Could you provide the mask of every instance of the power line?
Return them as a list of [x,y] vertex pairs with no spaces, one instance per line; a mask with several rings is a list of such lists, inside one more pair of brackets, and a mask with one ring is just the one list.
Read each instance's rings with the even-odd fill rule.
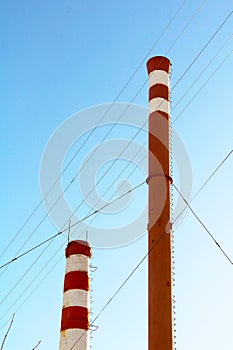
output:
[[[89,138],[96,129],[101,121],[102,121],[104,117],[122,93],[121,91],[120,93],[101,118],[97,125],[93,129],[84,142],[76,152],[65,168],[63,170],[60,175],[52,186],[45,195],[38,205],[38,207],[51,191],[59,180],[65,171],[77,155],[81,149],[85,144]],[[203,0],[199,7],[191,17],[184,27],[170,46],[166,53],[166,55],[168,54],[183,34],[196,16],[200,11],[206,1],[207,0]],[[169,27],[176,17],[184,5],[185,1],[180,5],[180,6],[172,19],[166,27],[160,36],[149,51],[145,57],[146,58],[150,53]],[[104,137],[101,142],[105,140],[122,116],[127,110],[130,107],[128,106],[123,112]],[[31,237],[48,215],[48,212],[46,214],[29,237],[27,239],[25,243],[24,241],[23,247],[28,242]],[[147,79],[130,102],[132,104],[147,82]],[[70,182],[66,189],[67,190],[73,182],[78,175],[78,172],[76,175]],[[97,151],[98,147],[94,152],[86,161],[83,166],[83,168],[86,164],[94,154]],[[56,200],[53,206],[50,210],[56,205],[61,196]],[[125,88],[131,79],[131,77],[125,85]],[[13,239],[7,247],[6,249],[10,246],[14,239]],[[144,60],[140,63],[140,67],[143,64]],[[79,204],[82,205],[85,199]],[[20,249],[18,252],[22,250],[22,245]],[[145,122],[142,127],[146,124]],[[4,254],[6,250],[5,251],[1,254]],[[125,89],[123,87],[122,91]]]
[[[21,251],[22,248],[29,240],[36,231],[43,221],[47,218],[48,214],[54,207],[62,195],[60,195],[55,202],[52,207],[49,211],[42,219],[26,240],[23,245],[18,252]],[[107,137],[129,107],[129,104],[123,112],[122,112],[117,120],[108,131],[105,135],[101,142],[105,141]],[[85,201],[85,200],[89,196],[93,189],[94,188],[92,188],[85,199],[83,199],[82,201],[71,216],[70,216],[68,220],[70,220],[74,214],[80,207]],[[117,158],[116,158],[109,168],[108,168],[98,181],[98,183],[102,180],[109,170],[110,170],[117,160]],[[147,82],[147,79],[133,98],[130,103],[130,106]],[[95,150],[88,158],[84,163],[82,168],[84,168],[87,163],[95,153],[100,145]],[[147,121],[143,124],[143,125],[136,133],[133,138],[129,141],[128,145],[132,142],[139,133]],[[73,179],[70,182],[66,188],[64,192],[68,189],[78,175],[80,173],[77,173]],[[80,147],[68,164],[70,164],[79,152],[81,148]],[[56,183],[60,178],[60,176],[46,194],[44,199],[47,195],[52,189]],[[127,148],[127,146],[126,146],[119,156],[118,158],[120,157]],[[90,136],[94,131],[98,125],[92,129],[91,134],[88,135]],[[106,114],[106,111],[103,116],[101,118],[99,122],[101,122],[101,121]],[[181,35],[179,34],[175,40],[176,42],[178,38],[180,38]],[[61,177],[64,172],[66,170],[62,170]],[[173,45],[172,43],[172,46],[168,49],[167,54],[170,50],[170,49]],[[192,23],[189,20],[188,24]],[[191,20],[195,17],[193,16],[192,16]],[[185,29],[187,29],[187,25],[186,24]],[[182,30],[182,35],[184,31],[185,30]],[[62,226],[64,227],[66,223]],[[109,105],[112,106],[113,104]],[[67,169],[67,165],[66,168],[64,169]]]
[[[145,260],[149,253],[138,263],[138,264],[130,274],[117,290],[114,294],[108,301],[97,315],[93,321],[94,322],[98,319],[104,310],[105,310],[115,297],[120,291],[136,271],[142,263]],[[228,153],[228,154],[214,171],[208,178],[195,195],[195,197],[197,196],[204,187],[216,173],[217,171],[224,163],[229,157],[232,153],[233,151],[232,151]],[[33,293],[44,280],[54,268],[61,259],[62,257],[52,266],[52,267],[48,272],[44,278],[37,285],[30,294],[24,301],[17,310],[18,311]],[[220,248],[224,255],[225,255],[225,253],[218,244],[214,238],[213,239],[214,241],[219,248]],[[228,259],[231,263],[232,264],[231,260],[227,257]],[[46,264],[42,270],[44,270],[44,269],[47,265]],[[36,276],[32,282],[35,280],[37,276]],[[51,261],[53,257],[49,260]],[[6,325],[4,324],[3,328]],[[205,227],[205,229],[209,230]],[[211,238],[213,237],[211,234]],[[156,244],[158,243],[160,242],[156,242]],[[162,238],[163,237],[159,238],[162,239]]]
[[230,263],[233,264],[232,260],[230,258],[227,254],[223,249],[221,246],[216,240],[213,235],[210,231],[202,221],[200,218],[191,207],[187,200],[186,200],[182,194],[175,185],[173,182],[173,185],[176,190],[183,200],[194,216],[202,226],[208,234],[210,237],[220,250]]
[[[198,94],[207,83],[213,76],[222,65],[223,63],[229,56],[232,51],[230,51],[230,52],[225,58],[219,65],[207,80],[198,91],[176,118],[173,123],[175,123],[177,120]],[[35,228],[21,247],[16,253],[17,254],[19,253],[29,240],[39,227],[44,221],[47,217],[49,213],[55,206],[61,197],[62,193],[57,199],[49,210],[47,214],[46,214]],[[98,181],[98,184],[106,174],[113,166],[116,162],[117,160],[123,153],[127,148],[130,143],[132,142],[142,129],[144,127],[140,127],[134,136],[126,146],[120,154],[118,158],[116,158],[109,168],[108,168],[102,176]],[[65,189],[64,192],[68,189],[73,182],[75,178],[78,174],[70,181],[70,182]],[[78,210],[85,200],[85,198],[81,203],[76,209],[74,213]],[[185,96],[187,92],[187,91],[191,89],[189,88],[182,97],[181,100]],[[8,265],[9,264],[4,264],[6,265],[0,266],[0,270],[3,267]],[[89,196],[93,189],[88,193],[87,197]],[[228,38],[222,49],[229,40]],[[13,258],[12,261],[16,260],[19,258]],[[199,78],[203,72],[202,70],[202,73],[197,77]],[[49,240],[54,238],[54,237],[50,237]],[[177,84],[177,82],[173,88],[174,89]],[[192,86],[191,87],[195,84],[194,83],[190,85]],[[56,238],[56,236],[61,233],[59,233],[55,235]],[[43,242],[46,244],[47,240]],[[19,256],[21,257],[25,254],[23,254]],[[0,274],[0,277],[2,274],[5,270]],[[124,112],[125,114],[125,110],[121,115],[120,118]],[[199,54],[196,56],[200,56]],[[177,103],[174,108],[175,109]],[[145,122],[143,125],[147,123]],[[224,24],[226,21],[225,19]],[[215,54],[214,59],[216,56]],[[10,247],[10,242],[9,245]]]
[[[233,150],[231,150],[226,156],[214,170],[204,183],[195,194],[191,199],[189,203],[190,205],[191,203],[203,189],[213,177],[216,173],[223,165],[230,156],[232,154]],[[183,208],[181,212],[177,215],[173,222],[173,224],[174,224],[186,209],[186,208],[187,207]]]
[[[171,45],[167,51],[166,54],[168,54],[186,30],[196,16],[199,12],[206,1],[207,0],[204,0],[195,12],[190,19],[176,38]],[[43,218],[24,243],[23,245],[18,252],[21,251],[22,247],[28,242],[31,237],[41,224],[46,218],[51,210],[52,210],[58,201],[60,199],[61,195],[57,199],[53,205]],[[80,147],[67,165],[65,169],[64,169],[59,177],[53,185],[49,190],[49,192],[50,192],[62,175],[69,165],[80,151]],[[105,136],[102,142],[104,141],[116,124],[118,122],[129,107],[127,107],[123,112],[118,119],[113,125],[112,127]],[[130,104],[133,102],[144,86],[146,84],[147,80],[146,80],[137,93],[131,101]],[[78,175],[78,172],[76,175],[70,182],[66,188],[65,191],[68,189]],[[142,127],[134,136],[132,140],[128,143],[128,145],[132,142],[143,127],[146,123],[147,122],[145,122]],[[184,2],[182,4],[174,16],[175,17],[171,20],[173,21],[183,6]],[[69,220],[83,203],[84,203],[85,199],[84,199],[76,209],[76,210],[73,214],[68,220]],[[110,169],[114,164],[111,164],[110,168],[108,169],[99,181],[100,182],[105,175]],[[99,124],[108,111],[109,110],[107,110],[99,122]],[[85,163],[84,167],[88,161],[89,161],[91,157],[89,157]],[[147,57],[152,50],[153,49],[151,49],[145,58]],[[98,125],[92,130],[94,132]],[[188,70],[186,70],[185,74],[183,74],[182,79],[184,76]],[[161,34],[162,37],[166,30]],[[193,63],[189,66],[189,70],[190,69]],[[144,61],[145,60],[143,60],[140,65],[142,65]],[[90,191],[87,196],[88,197],[91,192],[92,191]],[[0,276],[4,273],[5,270],[4,270]],[[122,154],[124,151],[127,147],[123,150]],[[47,196],[48,192],[47,192],[45,196]],[[160,37],[158,40],[162,39]],[[111,108],[113,104],[109,107]],[[84,145],[82,143],[81,147]],[[64,227],[66,223],[62,226]],[[200,53],[197,55],[200,56]],[[98,147],[97,148],[95,151],[97,151]],[[156,44],[155,42],[154,47]],[[202,51],[203,53],[203,48]]]
[[[146,258],[148,256],[149,252],[148,252],[146,256],[144,256],[137,266],[134,269],[127,278],[123,283],[114,294],[101,310],[93,322],[97,321],[96,320],[111,302],[115,296],[116,296],[126,283],[132,276],[134,272],[138,269],[141,264]],[[1,318],[1,319],[10,311],[13,306],[28,289],[41,273],[47,266],[50,261],[54,258],[64,244],[62,244],[57,250],[54,255],[50,258],[46,265],[41,269],[30,283],[28,287],[23,291],[13,304],[4,314]],[[34,288],[24,301],[20,305],[17,309],[16,312],[20,309],[41,284],[47,277],[57,265],[59,263],[63,256],[61,256],[50,269],[39,283]],[[232,153],[233,151],[232,151],[228,153],[228,154],[218,166],[211,174],[208,178],[200,188],[193,198],[197,196],[203,189],[210,180],[216,173],[229,157]],[[3,325],[1,329],[5,327],[9,320]],[[155,244],[159,243],[158,240]],[[162,239],[162,236],[159,238]],[[215,238],[214,241],[216,241]]]
[[[47,249],[48,249],[50,245],[53,241],[55,238],[56,237],[52,237],[54,238],[48,241],[47,239],[48,244],[42,251],[29,267],[18,280],[11,289],[0,302],[0,304],[1,306],[4,302],[12,293],[18,285],[19,283],[23,281],[24,278],[36,263]],[[36,249],[35,246],[31,251]],[[42,245],[41,243],[37,248]],[[44,245],[47,242],[43,242]],[[30,251],[26,252],[29,253]],[[19,258],[18,256],[17,260]],[[26,255],[25,253],[24,255]]]
[[[37,274],[34,279],[30,282],[27,288],[25,289],[24,290],[14,302],[2,316],[0,319],[1,320],[12,308],[22,296],[28,289],[47,266],[49,262],[53,260],[53,259],[60,250],[64,245],[64,243],[62,243],[62,244],[53,255],[46,264]],[[56,262],[48,272],[45,276],[37,285],[32,291],[26,299],[20,305],[17,309],[16,312],[22,307],[27,300],[34,292],[38,287],[45,279],[49,274],[57,265],[63,257],[63,254]],[[129,174],[130,177],[133,172],[133,171]],[[6,324],[4,324],[2,328],[4,328]],[[141,151],[139,150],[140,151],[136,153],[138,153]],[[126,168],[122,169],[125,170]],[[80,236],[82,234],[81,232]],[[110,202],[109,205],[111,204]]]
[[217,71],[221,68],[223,64],[232,53],[232,50],[231,50],[220,63],[217,67],[212,73],[209,77],[204,83],[198,90],[190,100],[185,106],[175,119],[173,122],[173,124],[178,120],[183,113],[188,107],[191,103],[201,91],[211,79]]
[[5,342],[7,338],[13,324],[15,315],[14,313],[13,316],[12,316],[10,324],[4,337],[1,345],[1,350],[3,350]]
[[7,262],[0,266],[0,270],[1,269],[6,266],[9,265],[19,259],[33,251],[37,249],[43,245],[47,243],[55,238],[63,232],[59,232],[57,233],[46,240],[42,242],[28,250],[16,257],[15,257]]
[[[136,132],[133,137],[132,137],[128,143],[120,153],[118,157],[114,159],[114,160],[108,168],[100,178],[95,185],[88,193],[87,195],[82,201],[75,209],[71,216],[70,216],[66,222],[70,220],[76,212],[90,195],[94,189],[101,181],[114,165],[119,158],[129,146],[137,136],[146,124],[147,120],[143,123],[143,124]],[[165,56],[166,55],[168,54],[177,42],[187,29],[188,27],[196,16],[200,11],[206,0],[203,0],[201,4],[177,36],[166,52]],[[129,107],[134,101],[138,95],[144,87],[148,80],[149,79],[146,79],[142,86],[139,89],[135,96],[131,99],[130,103],[120,115],[117,120],[112,126],[101,141],[101,143],[106,140],[107,137],[115,126],[117,122],[121,119],[122,115],[127,111]],[[93,153],[89,156],[85,162],[82,167],[82,169],[86,166],[87,162],[91,159],[96,152],[100,146],[100,144],[99,144]],[[160,62],[160,63],[157,68],[159,68],[160,64],[162,64],[162,58]]]
[[106,305],[106,307],[107,307],[107,306]]
[[[57,178],[53,184],[49,189],[45,195],[36,206],[32,212],[10,241],[1,254],[0,259],[2,256],[7,250],[11,245],[16,238],[24,228],[41,205],[43,201],[48,195],[52,190],[61,177],[68,168],[77,155],[84,146],[89,139],[97,128],[98,126],[112,107],[116,101],[117,101],[134,77],[146,59],[156,46],[162,38],[176,18],[180,12],[186,2],[186,0],[184,0],[178,8],[178,9],[173,16],[157,39],[153,44],[152,46],[138,66],[124,85],[118,94],[115,98],[113,102],[107,110],[100,119],[98,123],[92,130],[80,147],[75,153],[74,155],[63,170],[62,171],[58,178]],[[71,181],[69,185],[70,186],[72,182],[73,182],[77,175]],[[45,218],[48,216],[47,214]]]
[[[106,195],[107,193],[112,187],[116,182],[129,166],[132,163],[128,163],[122,170],[115,179],[108,187],[104,192],[102,195],[102,197]],[[140,163],[135,165],[133,170],[130,173],[125,180],[125,181],[129,179],[132,174],[134,173],[137,168],[144,160],[146,156],[144,156]],[[132,160],[141,152],[142,148],[140,148],[136,153],[132,159]],[[93,217],[89,224],[90,224],[94,221],[96,217]],[[112,195],[109,200],[111,201],[115,194],[112,194]],[[100,199],[95,203],[94,207],[95,206],[99,203]],[[82,231],[81,235],[85,232],[83,231]],[[143,145],[144,145],[147,143],[145,142]],[[120,189],[122,186],[121,184]]]
[[41,339],[33,348],[32,350],[34,350],[40,345],[41,341]]
[[[107,307],[123,287],[136,271],[142,263],[150,253],[152,249],[156,246],[153,246],[152,248],[140,261],[120,286],[113,295],[108,301],[97,315],[93,321],[94,323],[101,314]],[[193,199],[197,196],[210,180],[216,173],[229,157],[233,151],[232,151],[228,153],[228,154],[218,166],[212,173],[200,188],[197,192],[193,198]],[[193,211],[189,206],[190,209],[198,220],[200,222],[210,235],[211,237],[223,253],[231,263],[232,265],[232,262],[226,254],[221,247],[207,228],[201,221],[200,219]],[[156,245],[157,245],[164,235],[164,233],[160,238],[155,244]],[[182,196],[183,201],[184,199],[179,190],[179,194]],[[175,185],[176,190],[178,190]],[[187,203],[187,207],[188,205],[187,201],[185,201]]]
[[[203,0],[197,9],[186,24],[175,40],[172,44],[169,49],[166,53],[166,55],[170,52],[177,42],[187,29],[191,23],[197,15],[200,12],[206,1],[207,0]],[[186,73],[186,72],[182,75],[184,76]],[[190,67],[189,70],[191,67],[190,65]]]
[[223,49],[228,43],[232,38],[233,35],[231,34],[225,42],[217,52],[211,59],[205,67],[199,74],[197,77],[189,87],[178,101],[174,106],[172,109],[173,112],[176,108],[184,98],[191,89],[200,78],[203,74],[208,68],[212,62],[213,62]]
[[[24,290],[17,298],[14,302],[6,311],[1,317],[0,320],[2,320],[6,314],[10,311],[20,298],[26,293],[28,289],[34,282],[38,277],[45,269],[46,268],[48,263],[54,258],[64,244],[62,244],[53,256],[49,259],[47,263],[36,275],[30,282],[28,286]],[[31,296],[37,289],[41,284],[47,277],[51,272],[57,265],[59,263],[63,256],[62,255],[50,269],[43,278],[34,288],[30,293],[19,306],[15,311],[15,313],[19,311],[20,309]],[[4,328],[9,321],[8,319],[6,322],[0,329],[1,330]]]
[[[111,169],[118,159],[118,158],[114,160],[114,161],[98,181],[97,184],[99,184],[99,183],[109,170]],[[133,138],[129,141],[132,142],[142,129],[142,126],[136,133]],[[121,175],[119,175],[116,180],[112,183],[104,193],[104,195],[106,194],[111,187],[119,177]],[[127,148],[129,144],[130,143],[128,143],[119,156],[120,157]],[[232,36],[231,34],[230,38],[228,38],[224,45],[217,54],[221,51],[221,50],[226,44]],[[84,201],[83,199],[83,202],[75,209],[74,213],[78,210]],[[88,192],[86,199],[91,194],[93,189]],[[216,69],[211,76],[211,77],[216,73]],[[187,91],[186,91],[182,98],[186,95]],[[202,73],[197,77],[199,78],[203,72],[202,70]],[[208,65],[213,61],[213,58]],[[192,85],[191,83],[191,87],[195,84],[193,83]],[[185,111],[183,110],[181,114],[180,112],[180,115]],[[189,104],[194,100],[192,99]],[[174,89],[175,87],[178,84],[175,84]],[[177,119],[175,119],[174,122],[175,123]],[[145,123],[142,125],[145,125],[146,121]],[[225,19],[224,24],[226,21]],[[215,54],[214,59],[216,56]],[[222,64],[224,61],[223,59]],[[196,78],[195,83],[197,80]],[[191,66],[192,65],[188,66],[191,67]],[[203,53],[203,48],[202,51]],[[213,36],[212,37],[213,39]]]
[[[208,46],[227,21],[231,15],[232,13],[231,11],[218,28],[198,54],[189,66],[182,75],[180,79],[179,79],[171,90],[172,91],[186,74],[190,69],[195,62],[200,56]],[[201,9],[205,2],[206,1],[203,1],[196,11],[174,41],[167,51],[166,54],[168,54],[174,45],[185,31],[195,17]],[[100,182],[116,162],[118,158],[122,155],[129,145],[135,138],[139,133],[145,125],[147,121],[145,121],[141,128],[137,131],[133,137],[122,151],[119,156],[118,156],[104,173],[98,181],[96,185],[98,185]],[[84,202],[87,197],[91,194],[94,188],[92,188],[87,195],[75,210],[73,214],[77,211]],[[142,89],[147,81],[146,79],[146,81],[139,90],[138,92],[130,102],[131,104],[135,99],[136,97]],[[85,166],[90,159],[93,155],[93,153],[86,161],[83,166]],[[126,108],[120,116],[119,119],[121,119],[122,114],[124,114],[129,107],[127,106]],[[112,129],[110,129],[110,130],[107,134],[107,135],[110,133]],[[213,76],[215,72],[211,75]],[[113,128],[115,125],[114,123]]]
[[[233,150],[231,150],[227,155],[221,162],[217,167],[211,174],[204,183],[199,189],[196,193],[191,199],[189,203],[190,204],[197,196],[203,189],[212,178],[225,162],[230,156],[232,154]],[[174,224],[186,209],[186,206],[176,217],[173,222],[173,224]]]
[[[53,260],[53,259],[64,245],[64,243],[62,243],[62,244],[56,251],[46,264],[37,274],[34,278],[14,302],[6,311],[1,317],[0,320],[8,313],[17,302],[25,293],[37,278],[44,270],[47,266],[49,262]],[[34,292],[38,287],[45,279],[49,274],[57,265],[62,258],[63,254],[56,262],[43,278],[36,286],[25,300],[20,305],[17,309],[16,312],[20,309],[23,305]],[[114,202],[118,200],[132,191],[140,187],[147,182],[145,181],[126,192],[120,197],[116,198],[116,199],[100,208],[97,212],[101,211],[103,209]],[[80,220],[69,227],[72,227],[76,225],[77,225],[82,221]],[[94,212],[84,218],[85,219],[97,213]],[[69,229],[68,227],[66,230],[60,231],[57,235],[62,233]],[[5,323],[0,330],[5,327]],[[54,237],[55,236],[51,237],[54,238]],[[44,243],[43,241],[42,244]],[[35,246],[34,249],[36,248]]]
[[101,208],[97,209],[75,223],[69,226],[69,228],[66,228],[60,231],[46,240],[33,247],[20,255],[12,259],[4,264],[0,266],[0,270],[1,269],[6,266],[9,265],[19,259],[33,251],[60,235],[68,230],[73,227],[76,226],[82,222],[106,208],[108,206],[119,200],[128,194],[137,189],[146,183],[146,181],[144,181],[129,190],[113,200],[111,202],[107,203],[103,206]]
[[[113,103],[118,99],[121,94],[128,85],[131,80],[143,63],[144,61],[151,52],[156,45],[161,39],[164,34],[176,17],[182,8],[185,2],[186,1],[184,1],[179,8],[157,40],[153,45],[137,68],[124,86],[121,91],[116,98]],[[224,25],[231,15],[233,13],[231,12],[222,23],[218,28],[217,30],[208,41],[196,57],[176,83],[174,87],[175,87],[188,71],[197,59],[206,48],[220,30]],[[178,36],[173,43],[167,52],[168,53],[178,40],[187,28],[190,23],[200,10],[203,5],[205,1],[203,1],[197,10],[186,25]],[[38,208],[42,202],[44,200],[42,199],[38,205],[36,207],[25,223],[10,242],[3,252],[0,257],[1,257],[12,243],[18,234],[23,229],[34,213]],[[77,154],[80,150],[81,149],[79,149],[64,169],[59,177],[53,185],[46,194],[44,198],[45,198],[55,185],[65,171],[73,160]],[[48,215],[46,215],[39,224],[40,225],[44,220],[47,216]],[[71,186],[70,185],[74,180],[73,178],[67,187]],[[53,204],[55,205],[59,199],[59,197],[56,202]],[[93,129],[93,132],[98,125]],[[30,236],[25,243],[30,239]],[[84,143],[80,146],[83,147]]]
[[212,173],[207,179],[204,183],[196,193],[191,200],[192,202],[196,197],[202,190],[213,177],[216,173],[222,166],[231,155],[233,152],[233,150],[231,150],[226,156],[215,169]]
[[[64,230],[63,232],[67,230],[68,229]],[[90,214],[93,215],[95,213]],[[77,222],[76,224],[78,224]],[[118,199],[119,199],[119,198],[118,197]],[[109,205],[109,204],[108,203],[108,205]],[[60,233],[59,232],[59,234],[60,234]]]
[[[66,228],[64,231],[60,232],[59,233],[55,235],[56,236],[61,233],[67,230]],[[54,238],[54,236],[50,238],[49,240]],[[95,211],[94,213],[91,213],[91,215],[94,215]],[[48,242],[47,241],[47,239],[46,241],[41,244]],[[14,260],[10,262],[12,262],[16,259],[11,259]],[[76,223],[75,225],[79,223],[80,222]],[[36,248],[39,246],[34,247]],[[41,245],[40,243],[39,247]],[[20,258],[22,256],[21,254]],[[25,255],[24,253],[23,255]],[[5,266],[4,264],[3,266]],[[109,206],[109,203],[108,204]]]
[[[117,289],[112,296],[105,304],[93,320],[93,324],[100,316],[113,300],[119,293],[121,290],[126,284],[134,274],[149,255],[153,249],[157,246],[166,233],[165,231],[160,237],[154,244],[150,250],[148,252],[139,262]],[[195,217],[206,231],[217,246],[230,263],[233,264],[232,260],[229,257],[219,244],[211,233],[198,216],[193,210],[188,203],[176,186],[175,186],[173,182],[173,185],[176,190],[182,198],[191,211]],[[81,339],[82,335],[80,337],[73,345],[69,350],[72,350],[78,343]]]
[[[112,296],[102,308],[95,318],[94,318],[93,322],[95,322],[100,316],[108,306],[119,293],[121,290],[134,274],[138,269],[140,266],[149,255],[151,252],[158,244],[166,233],[165,231],[160,237],[154,244],[150,250],[148,252],[139,262],[119,287],[114,293]],[[214,237],[200,219],[190,206],[181,193],[173,183],[174,187],[185,202],[193,214],[196,218],[201,224],[221,251],[231,264],[233,264],[231,260],[225,252],[221,247],[219,243],[216,241]],[[78,339],[78,341],[68,350],[72,350],[77,344],[80,340],[82,336]]]
[[179,79],[178,79],[174,85],[174,87],[175,87],[189,70],[196,61],[209,45],[211,42],[222,28],[231,16],[233,12],[232,10],[226,17],[220,25],[215,32],[203,47],[200,51],[198,55],[196,56],[192,62],[186,69]]

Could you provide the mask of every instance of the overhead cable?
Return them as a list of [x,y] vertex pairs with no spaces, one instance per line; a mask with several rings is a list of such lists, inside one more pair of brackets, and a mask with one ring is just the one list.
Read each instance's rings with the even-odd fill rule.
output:
[[[48,195],[52,190],[57,183],[68,168],[74,159],[87,142],[110,109],[119,98],[132,80],[149,55],[153,50],[162,38],[174,21],[182,9],[184,5],[186,2],[186,0],[184,0],[178,8],[177,10],[171,19],[165,27],[159,36],[153,44],[142,60],[138,66],[131,75],[118,94],[115,98],[112,104],[109,108],[100,119],[97,125],[92,129],[90,134],[87,135],[87,137],[71,159],[67,164],[65,168],[64,168],[59,176],[52,185],[44,196],[36,206],[28,217],[24,223],[15,234],[8,244],[4,249],[0,256],[1,259],[1,257],[7,250],[11,245],[16,238],[24,228],[41,205],[43,201]],[[74,179],[72,179],[69,184],[69,187],[74,180]]]
[[213,241],[217,246],[222,253],[227,259],[230,263],[232,265],[233,263],[229,256],[227,254],[221,246],[214,237],[213,235],[200,218],[195,212],[179,190],[173,182],[173,185],[177,192],[181,197],[187,206],[194,216],[205,230]]
[[146,181],[144,181],[129,190],[118,197],[102,206],[101,208],[97,209],[71,225],[69,225],[69,227],[64,229],[60,231],[54,235],[50,237],[44,241],[35,246],[16,257],[15,257],[7,262],[0,266],[0,269],[12,263],[26,255],[45,244],[68,230],[73,227],[76,226],[82,222],[106,208],[108,206],[119,200],[133,191],[137,189],[146,183]]

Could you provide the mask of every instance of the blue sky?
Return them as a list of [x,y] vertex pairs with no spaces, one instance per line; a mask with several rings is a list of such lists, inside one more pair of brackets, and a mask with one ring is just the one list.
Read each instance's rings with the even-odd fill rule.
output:
[[[182,3],[178,1],[120,1],[116,2],[98,1],[23,1],[8,1],[1,4],[1,106],[2,200],[1,254],[41,199],[39,180],[41,159],[44,149],[55,129],[69,117],[89,107],[114,101],[124,85],[142,61]],[[174,291],[176,299],[176,324],[177,348],[182,350],[205,349],[232,349],[232,267],[189,211],[175,233],[176,285]],[[60,235],[41,255],[43,247],[15,262],[1,275],[0,308],[0,340],[4,336],[12,314],[16,311],[15,320],[4,350],[16,348],[31,349],[41,339],[40,350],[58,349],[64,270],[65,265],[64,248],[67,238]],[[232,56],[231,54],[189,105],[174,125],[188,151],[193,171],[193,190],[194,194],[232,148],[233,111],[232,88]],[[232,9],[232,1],[185,1],[180,12],[150,55],[168,55],[172,63],[171,87],[180,78]],[[147,265],[146,260],[95,323],[100,327],[93,335],[92,344],[94,349],[147,349]],[[232,216],[232,190],[231,181],[233,164],[231,156],[192,203],[193,208],[229,255],[233,259]],[[112,249],[94,249],[92,264],[99,267],[92,277],[93,317],[97,314],[148,250],[146,233],[137,241],[124,247]],[[232,15],[172,92],[171,98],[173,107],[204,69],[199,79],[172,114],[173,121],[232,49]],[[12,258],[46,213],[42,205],[0,259],[0,265]],[[117,101],[130,103],[147,78],[145,61]],[[58,229],[47,218],[23,248],[23,252],[54,234]],[[133,101],[147,109],[147,83]],[[76,173],[79,166],[77,161],[63,178],[64,184]],[[131,130],[124,131],[119,127],[112,134],[113,139],[131,134]],[[133,186],[142,181],[142,174],[138,171],[133,179]],[[98,133],[84,151],[89,152],[94,142],[100,142]],[[199,11],[176,42],[175,41],[200,6]],[[99,189],[100,193],[110,183],[109,177]],[[141,204],[137,196],[133,204],[136,210]],[[146,196],[147,187],[143,186],[141,195]],[[71,189],[70,197],[73,202],[76,198]],[[48,261],[58,249],[54,260]],[[214,61],[204,70],[216,54]],[[147,140],[144,134],[139,141]],[[103,127],[99,134],[107,132]]]

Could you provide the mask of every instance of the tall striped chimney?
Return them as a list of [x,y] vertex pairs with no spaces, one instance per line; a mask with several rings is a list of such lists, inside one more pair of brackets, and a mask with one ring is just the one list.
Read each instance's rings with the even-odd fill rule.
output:
[[149,302],[149,333],[148,350],[173,350],[173,325],[172,302],[172,284],[171,261],[171,235],[170,212],[170,186],[172,182],[170,171],[170,70],[171,64],[168,58],[160,56],[156,56],[149,59],[147,63],[147,67],[149,78],[149,171],[149,176],[147,181],[149,189],[149,233],[148,246],[149,254],[148,258]]
[[66,268],[64,284],[64,290],[62,314],[61,324],[60,345],[60,350],[89,350],[90,316],[89,308],[90,302],[90,290],[89,265],[91,254],[91,249],[89,245],[86,241],[76,240],[78,241],[72,241],[67,245],[66,252]]

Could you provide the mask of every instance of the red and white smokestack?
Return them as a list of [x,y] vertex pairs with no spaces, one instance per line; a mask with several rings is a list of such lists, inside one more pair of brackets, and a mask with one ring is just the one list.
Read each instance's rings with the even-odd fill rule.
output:
[[150,58],[147,64],[149,79],[149,167],[148,175],[149,199],[149,231],[148,248],[149,253],[148,261],[149,283],[148,308],[149,324],[148,349],[152,350],[156,349],[161,350],[173,350],[173,325],[172,302],[172,283],[171,260],[171,240],[170,209],[170,187],[172,180],[170,173],[170,70],[171,64],[168,58],[160,56]]
[[63,304],[61,324],[60,346],[59,350],[89,350],[90,316],[90,286],[89,269],[91,253],[91,249],[88,243],[85,241],[77,240],[79,241],[71,241],[66,248],[66,270],[64,284],[64,289]]

